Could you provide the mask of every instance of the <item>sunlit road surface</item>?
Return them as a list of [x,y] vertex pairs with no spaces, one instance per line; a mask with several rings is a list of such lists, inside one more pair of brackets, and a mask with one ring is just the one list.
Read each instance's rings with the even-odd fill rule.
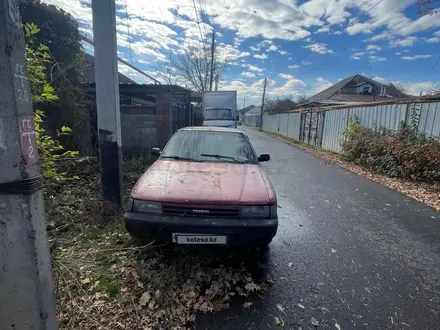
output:
[[270,153],[272,160],[263,165],[278,194],[280,228],[262,264],[258,263],[271,284],[266,292],[252,300],[253,304],[247,309],[242,307],[241,303],[232,304],[231,308],[214,315],[209,314],[198,317],[195,329],[274,329],[282,326],[286,329],[310,328],[351,329],[440,329],[440,213],[425,205],[334,165],[329,164],[303,151],[250,128],[243,128],[250,138],[258,153]]

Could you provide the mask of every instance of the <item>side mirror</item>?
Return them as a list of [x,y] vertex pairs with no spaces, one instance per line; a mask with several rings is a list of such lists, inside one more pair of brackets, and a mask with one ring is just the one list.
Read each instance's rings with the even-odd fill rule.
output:
[[153,148],[151,149],[151,153],[154,157],[155,156],[159,157],[161,154],[161,149],[159,148]]
[[270,155],[268,154],[262,154],[258,157],[258,161],[261,162],[266,162],[270,160]]

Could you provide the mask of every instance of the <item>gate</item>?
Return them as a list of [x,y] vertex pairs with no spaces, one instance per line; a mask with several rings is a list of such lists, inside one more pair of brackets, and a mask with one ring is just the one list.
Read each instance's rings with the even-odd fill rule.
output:
[[321,147],[322,145],[322,141],[323,131],[325,112],[321,111],[316,111],[310,110],[301,114],[300,141],[309,144]]
[[173,100],[172,105],[172,117],[173,133],[174,133],[181,128],[188,126],[190,126],[191,122],[191,111],[192,113],[190,106],[192,104]]

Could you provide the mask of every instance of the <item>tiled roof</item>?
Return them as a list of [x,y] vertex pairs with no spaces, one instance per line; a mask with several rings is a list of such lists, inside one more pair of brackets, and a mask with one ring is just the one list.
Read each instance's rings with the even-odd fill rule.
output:
[[[402,92],[392,85],[385,85],[364,76],[357,74],[344,79],[332,86],[314,95],[307,99],[306,103],[337,103],[338,101],[343,102],[368,102],[395,99],[405,99],[410,97]],[[356,91],[356,87],[367,82],[374,86],[375,90],[380,91],[383,86],[386,86],[386,95],[389,97],[381,97],[377,91],[375,95],[371,94],[358,94]]]

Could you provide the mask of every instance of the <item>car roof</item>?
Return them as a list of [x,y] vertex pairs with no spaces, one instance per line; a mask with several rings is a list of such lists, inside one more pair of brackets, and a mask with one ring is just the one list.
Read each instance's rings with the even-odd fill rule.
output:
[[226,132],[241,133],[245,133],[241,130],[236,128],[225,127],[207,126],[194,126],[192,127],[185,127],[178,130],[181,131],[202,131],[221,132]]

